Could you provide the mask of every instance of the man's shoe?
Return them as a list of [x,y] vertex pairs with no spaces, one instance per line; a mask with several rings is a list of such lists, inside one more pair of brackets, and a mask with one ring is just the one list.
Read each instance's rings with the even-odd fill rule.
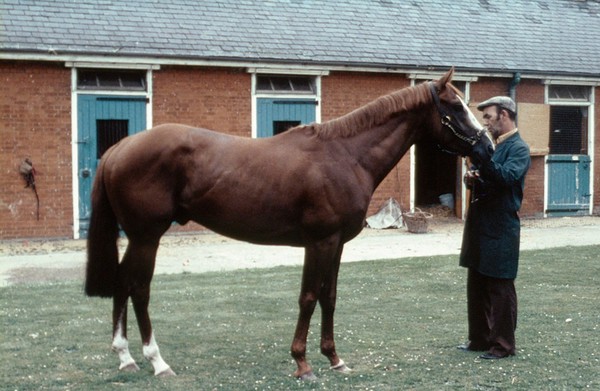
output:
[[489,360],[495,360],[504,358],[509,356],[501,356],[491,353],[488,352],[479,356],[480,359]]
[[473,346],[473,344],[469,342],[462,344],[457,346],[457,349],[467,352],[472,352],[485,351],[488,349],[486,348],[478,348],[477,346]]

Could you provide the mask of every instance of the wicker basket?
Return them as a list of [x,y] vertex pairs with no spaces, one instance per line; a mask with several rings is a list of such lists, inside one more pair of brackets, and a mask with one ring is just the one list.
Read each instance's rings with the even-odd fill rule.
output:
[[406,224],[408,231],[412,233],[427,233],[428,229],[428,221],[434,216],[430,213],[424,212],[417,208],[416,208],[415,212],[407,212],[402,214],[403,219]]

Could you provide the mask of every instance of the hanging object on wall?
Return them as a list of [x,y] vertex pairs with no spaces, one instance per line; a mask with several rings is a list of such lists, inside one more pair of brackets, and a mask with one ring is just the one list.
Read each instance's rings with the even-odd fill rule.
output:
[[26,183],[25,188],[31,188],[34,192],[36,199],[37,203],[36,214],[37,219],[39,222],[39,214],[40,202],[36,187],[35,180],[36,171],[30,158],[26,157],[21,163],[19,167],[19,171],[21,175],[24,179]]

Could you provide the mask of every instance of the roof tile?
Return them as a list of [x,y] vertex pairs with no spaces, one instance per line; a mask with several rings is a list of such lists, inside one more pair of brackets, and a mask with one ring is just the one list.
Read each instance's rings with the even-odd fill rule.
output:
[[46,53],[50,48],[58,53],[90,54],[132,56],[146,55],[204,59],[225,58],[243,61],[258,61],[265,59],[290,62],[297,61],[330,64],[348,63],[365,66],[455,66],[467,68],[575,74],[600,76],[600,2],[568,0],[514,0],[510,2],[476,2],[465,0],[424,0],[420,1],[388,0],[347,0],[336,2],[324,0],[266,0],[262,1],[236,0],[214,0],[207,2],[184,0],[129,0],[125,2],[108,0],[81,0],[70,2],[57,0],[1,0],[0,51]]

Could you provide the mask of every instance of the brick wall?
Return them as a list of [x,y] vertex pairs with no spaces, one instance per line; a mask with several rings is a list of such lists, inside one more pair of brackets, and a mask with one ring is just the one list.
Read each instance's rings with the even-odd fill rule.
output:
[[[0,95],[0,217],[0,238],[72,237],[73,232],[71,132],[71,114],[70,69],[64,67],[64,64],[10,62],[2,61],[0,65],[0,84],[2,88]],[[36,185],[40,200],[40,220],[36,220],[36,202],[33,190],[25,188],[25,183],[19,174],[19,163],[26,157],[30,157],[37,172]]]
[[[0,197],[0,239],[51,237],[71,237],[73,230],[72,193],[71,116],[70,70],[61,64],[2,61],[0,65],[0,78],[3,88],[0,98]],[[228,68],[163,67],[153,73],[153,123],[179,122],[246,137],[251,136],[251,76],[243,69]],[[407,86],[411,83],[404,75],[344,72],[333,72],[322,78],[322,122],[345,114],[380,96]],[[409,173],[409,159],[406,155],[376,190],[368,214],[374,213],[390,196],[399,201],[406,209],[409,205],[410,182]],[[534,156],[527,179],[522,212],[523,217],[543,214],[544,156]],[[471,85],[471,97],[474,102],[507,93],[509,79],[481,78]],[[40,221],[36,220],[35,197],[31,189],[24,189],[25,184],[18,172],[19,164],[24,157],[31,157],[38,172],[37,185],[40,198]],[[517,101],[542,104],[544,88],[538,80],[524,80],[517,86]],[[595,172],[594,189],[600,189],[600,148],[596,148],[594,155]],[[197,230],[199,226],[191,224],[185,227],[174,227],[174,231]],[[596,211],[600,210],[600,197],[596,196],[593,203]],[[600,121],[596,120],[596,140],[600,140]],[[596,105],[596,119],[600,118],[600,105]],[[600,101],[600,88],[596,88],[596,101]]]
[[251,137],[251,76],[243,69],[204,68],[184,67],[164,67],[160,70],[153,72],[153,105],[154,125],[171,122],[179,123],[206,128],[240,136]]
[[544,180],[545,160],[545,156],[531,156],[531,166],[526,177],[524,193],[524,197],[520,214],[522,216],[531,216],[542,217],[544,208]]

